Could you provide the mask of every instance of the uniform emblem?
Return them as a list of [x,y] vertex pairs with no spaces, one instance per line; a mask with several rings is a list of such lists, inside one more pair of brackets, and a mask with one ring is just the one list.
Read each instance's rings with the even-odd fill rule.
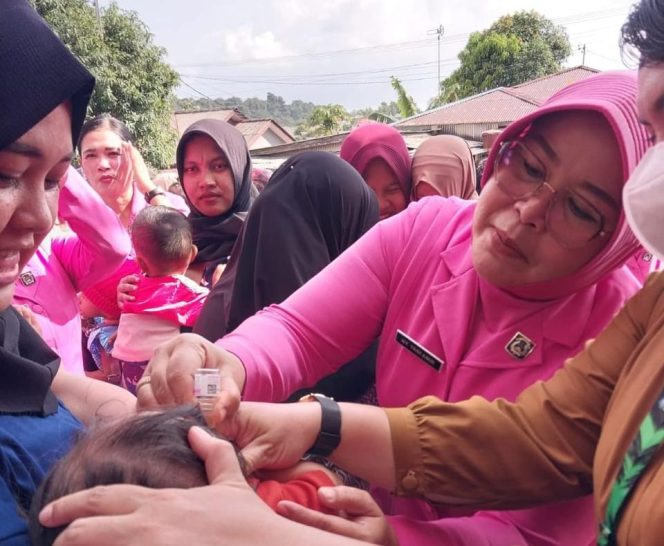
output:
[[521,332],[517,332],[505,346],[505,350],[513,357],[521,361],[531,354],[535,347],[535,343]]
[[642,259],[645,262],[650,262],[654,256],[650,253],[647,252],[643,254]]
[[19,276],[20,282],[25,286],[29,286],[34,285],[36,281],[35,277],[33,273],[29,271],[22,273]]

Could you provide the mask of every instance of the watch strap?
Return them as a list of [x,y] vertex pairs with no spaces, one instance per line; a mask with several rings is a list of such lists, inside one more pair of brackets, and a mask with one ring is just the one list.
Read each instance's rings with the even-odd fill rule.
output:
[[338,446],[341,440],[341,412],[338,403],[331,398],[321,394],[313,394],[306,397],[310,400],[314,400],[320,404],[321,408],[321,427],[319,435],[314,444],[307,452],[307,455],[312,455],[326,457],[330,455]]
[[165,191],[161,188],[157,186],[144,194],[145,201],[149,204],[150,204],[151,200],[155,198],[156,196],[161,195],[165,195]]

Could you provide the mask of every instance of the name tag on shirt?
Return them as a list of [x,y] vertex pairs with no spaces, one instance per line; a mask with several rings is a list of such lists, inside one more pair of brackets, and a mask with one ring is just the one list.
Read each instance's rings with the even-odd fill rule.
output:
[[445,363],[444,361],[402,331],[397,329],[396,341],[421,360],[426,364],[438,372],[441,370]]

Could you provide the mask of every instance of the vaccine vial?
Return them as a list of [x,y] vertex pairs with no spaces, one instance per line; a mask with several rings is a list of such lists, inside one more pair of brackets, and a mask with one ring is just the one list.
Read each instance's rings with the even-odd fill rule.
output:
[[198,402],[203,413],[206,414],[212,411],[217,398],[221,391],[220,380],[220,370],[211,368],[202,368],[196,370],[194,374],[194,395]]

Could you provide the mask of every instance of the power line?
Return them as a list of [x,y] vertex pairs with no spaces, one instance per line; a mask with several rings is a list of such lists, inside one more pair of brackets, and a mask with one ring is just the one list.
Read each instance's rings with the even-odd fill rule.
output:
[[188,83],[181,78],[183,77],[179,77],[179,79],[181,83],[195,92],[206,98],[210,100],[215,100],[210,97],[204,93],[195,88]]

